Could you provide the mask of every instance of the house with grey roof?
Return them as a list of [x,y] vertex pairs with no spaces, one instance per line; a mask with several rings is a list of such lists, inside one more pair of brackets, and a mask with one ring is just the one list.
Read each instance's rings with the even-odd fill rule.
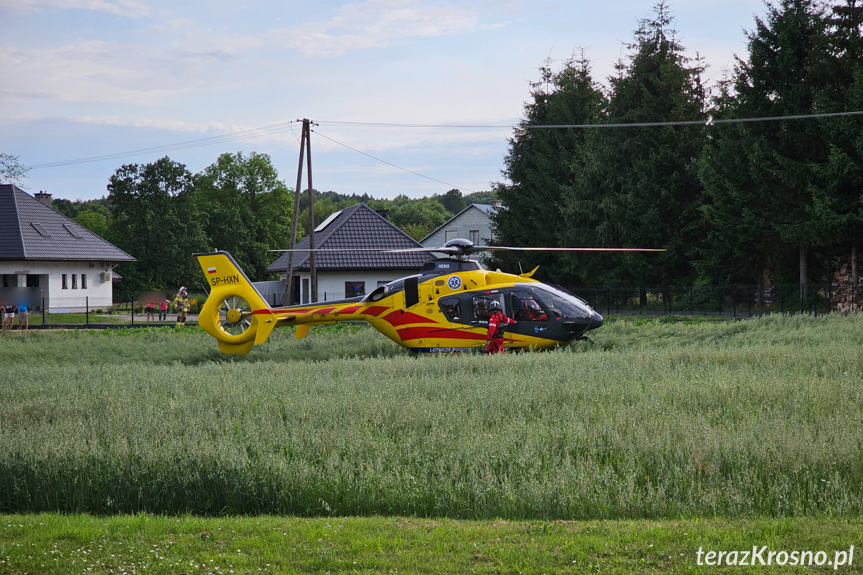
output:
[[113,266],[118,263],[135,261],[132,256],[50,207],[52,195],[40,192],[34,197],[14,185],[3,183],[0,187],[0,299],[7,298],[16,293],[39,294],[38,301],[30,304],[35,308],[41,307],[43,301],[46,308],[54,312],[77,312],[89,309],[107,308],[112,305]]
[[[350,249],[397,249],[418,248],[422,246],[379,214],[364,204],[357,204],[334,213],[315,228],[315,249],[336,250],[314,254],[318,281],[318,301],[328,301],[364,295],[389,282],[418,272],[424,263],[432,259],[433,255],[426,253],[385,253],[372,251],[364,252],[339,251]],[[294,293],[299,295],[298,303],[310,303],[310,252],[294,252]],[[283,281],[286,275],[289,256],[286,252],[267,268],[267,272],[280,274]],[[295,249],[301,250],[309,248],[309,237],[298,242]]]
[[476,245],[487,245],[493,237],[491,225],[491,217],[501,206],[500,201],[492,204],[472,204],[454,216],[420,241],[421,245],[425,247],[438,247],[453,239],[460,238],[469,240]]

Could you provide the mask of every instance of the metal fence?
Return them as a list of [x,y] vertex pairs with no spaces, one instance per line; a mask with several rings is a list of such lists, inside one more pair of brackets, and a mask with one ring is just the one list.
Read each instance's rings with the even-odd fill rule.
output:
[[608,315],[711,315],[733,317],[747,317],[769,313],[825,313],[831,310],[829,284],[809,283],[807,296],[802,298],[799,284],[788,284],[774,285],[767,288],[754,285],[635,287],[574,287],[568,289],[601,313]]
[[[829,283],[810,284],[807,296],[802,298],[798,284],[784,284],[771,286],[767,289],[752,285],[636,287],[609,286],[589,287],[572,287],[568,289],[603,315],[640,315],[651,316],[674,315],[691,315],[733,317],[748,317],[770,313],[827,313],[831,310]],[[172,325],[177,321],[173,308],[164,320],[150,321],[143,312],[138,294],[128,295],[115,303],[110,315],[91,308],[87,297],[82,309],[76,314],[61,313],[47,305],[47,301],[34,292],[28,301],[30,309],[30,326],[35,327],[113,327],[157,325]],[[282,282],[261,282],[256,285],[270,304],[276,306],[280,304],[284,290]],[[196,324],[197,310],[206,298],[206,294],[201,293],[197,304],[190,315],[188,325]],[[342,294],[327,293],[318,298],[320,302],[342,299]],[[14,292],[5,288],[0,288],[0,300]]]

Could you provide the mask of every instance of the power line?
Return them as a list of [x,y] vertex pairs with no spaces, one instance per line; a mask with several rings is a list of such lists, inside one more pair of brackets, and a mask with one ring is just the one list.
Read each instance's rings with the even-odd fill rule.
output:
[[529,124],[525,125],[467,124],[428,124],[406,123],[363,122],[351,121],[319,121],[320,125],[401,128],[467,129],[578,129],[646,127],[728,124],[737,123],[813,119],[863,115],[863,111],[848,111],[844,112],[803,114],[782,116],[739,118],[715,119],[710,116],[705,120],[661,121],[651,122],[573,124]]
[[263,127],[251,129],[171,144],[127,151],[55,162],[31,165],[28,169],[37,169],[57,167],[84,163],[88,163],[128,157],[149,153],[157,153],[206,146],[251,138],[259,136],[276,134],[292,130],[292,125],[296,122],[285,122]]
[[399,128],[470,129],[565,129],[597,129],[643,127],[706,125],[758,122],[813,119],[863,115],[863,111],[848,111],[843,112],[803,114],[780,116],[716,119],[711,116],[704,120],[660,121],[652,122],[612,123],[572,124],[536,124],[514,125],[474,124],[425,124],[339,121],[320,121],[320,125]]
[[[863,115],[863,111],[849,111],[847,112],[823,113],[763,117],[716,119],[709,116],[706,120],[643,122],[628,123],[560,124],[513,125],[509,124],[496,125],[492,124],[436,124],[336,121],[320,121],[319,124],[333,126],[352,126],[376,128],[441,129],[516,129],[527,130],[550,129],[611,129],[645,127],[712,125],[738,123],[801,120]],[[194,148],[293,131],[293,121],[240,131],[165,145],[95,156],[32,165],[27,168],[33,170],[117,159],[151,153],[157,153]],[[447,185],[451,184],[405,169],[350,147],[333,139],[333,142],[374,159],[400,169]]]
[[376,157],[331,138],[323,134],[317,130],[312,130],[318,135],[334,143],[367,157],[395,168],[420,177],[455,188],[467,191],[472,193],[476,191],[466,187],[455,185],[420,173],[397,165],[382,159]]

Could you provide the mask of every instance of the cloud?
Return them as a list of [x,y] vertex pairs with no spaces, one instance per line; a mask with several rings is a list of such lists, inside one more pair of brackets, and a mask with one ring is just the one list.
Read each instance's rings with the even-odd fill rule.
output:
[[70,9],[102,12],[132,18],[137,18],[149,14],[149,8],[147,3],[131,0],[4,0],[0,0],[0,8],[25,12],[35,10],[43,7],[61,9]]
[[202,33],[189,31],[186,37],[176,36],[171,43],[150,42],[85,41],[53,46],[17,46],[10,44],[0,45],[0,67],[9,81],[1,89],[4,100],[33,101],[116,103],[144,106],[162,105],[170,98],[206,89],[219,89],[226,66],[231,65],[230,78],[238,77],[244,71],[231,63],[250,51],[257,49],[261,43],[258,39],[238,36],[224,41]]
[[465,33],[476,29],[478,16],[468,10],[447,5],[429,6],[416,0],[367,0],[363,2],[347,4],[337,9],[328,21],[308,23],[272,32],[274,37],[288,46],[308,56],[340,56],[350,52],[372,48],[378,48],[400,43],[412,38],[438,37]]

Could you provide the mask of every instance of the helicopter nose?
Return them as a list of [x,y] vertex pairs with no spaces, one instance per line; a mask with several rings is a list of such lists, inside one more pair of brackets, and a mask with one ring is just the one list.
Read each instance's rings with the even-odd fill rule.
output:
[[598,313],[594,311],[591,320],[589,327],[588,325],[588,330],[596,329],[602,326],[604,322],[603,317]]

